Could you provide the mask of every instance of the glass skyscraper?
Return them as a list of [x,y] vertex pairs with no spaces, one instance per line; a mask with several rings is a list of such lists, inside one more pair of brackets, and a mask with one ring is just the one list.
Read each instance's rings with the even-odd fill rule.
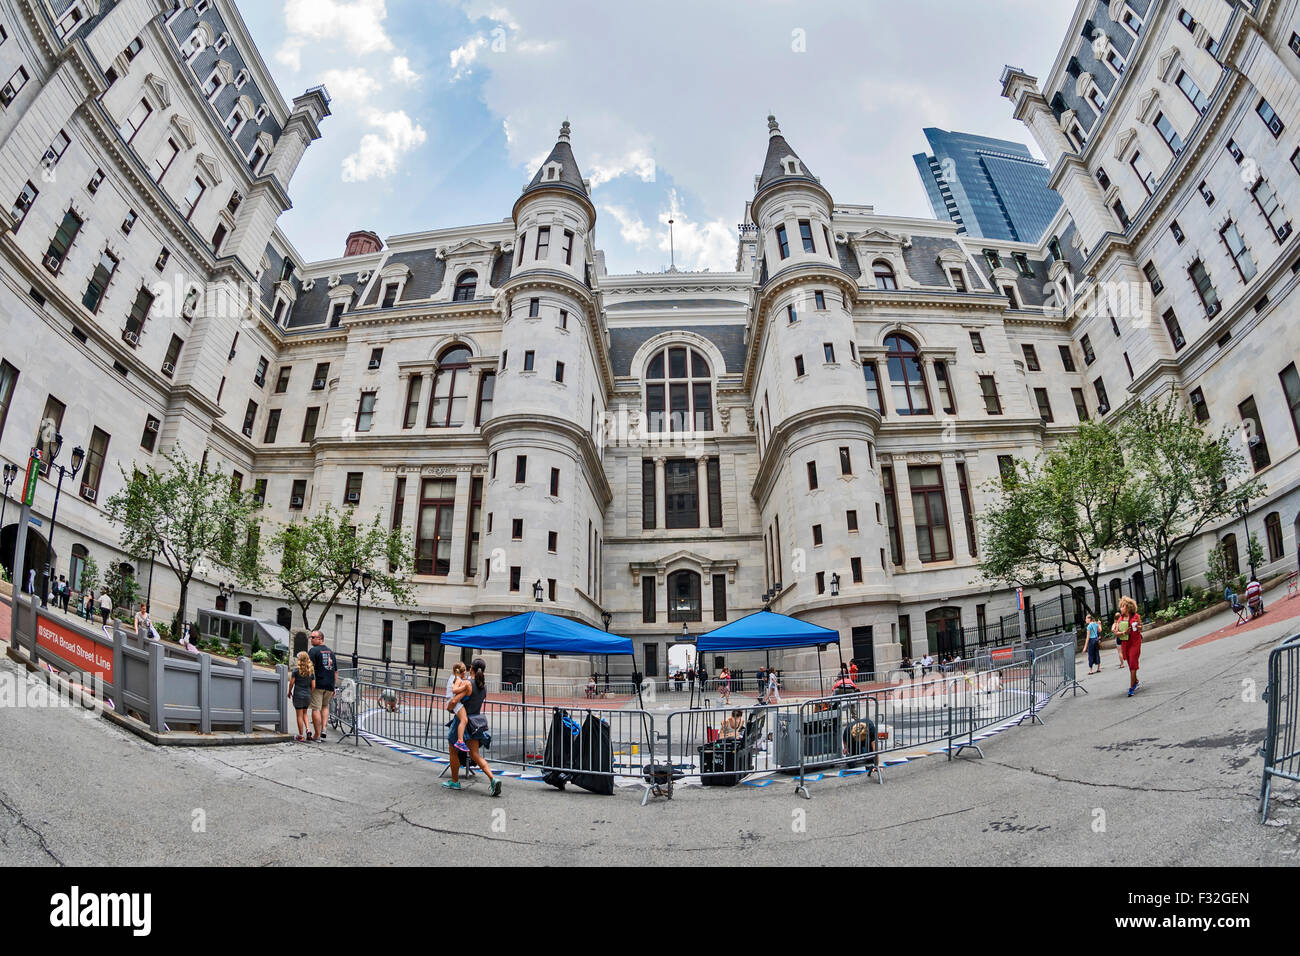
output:
[[954,221],[961,231],[975,237],[1037,243],[1061,205],[1060,195],[1048,188],[1049,170],[1020,143],[928,127],[924,131],[932,152],[915,154],[914,160],[936,217]]

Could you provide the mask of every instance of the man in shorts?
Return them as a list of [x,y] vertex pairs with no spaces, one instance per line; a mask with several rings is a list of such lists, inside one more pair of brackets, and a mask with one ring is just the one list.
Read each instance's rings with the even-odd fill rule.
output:
[[325,644],[322,631],[316,630],[311,633],[309,656],[315,670],[315,686],[312,692],[311,703],[312,719],[317,740],[326,740],[325,728],[329,715],[329,705],[334,693],[337,664],[332,651]]

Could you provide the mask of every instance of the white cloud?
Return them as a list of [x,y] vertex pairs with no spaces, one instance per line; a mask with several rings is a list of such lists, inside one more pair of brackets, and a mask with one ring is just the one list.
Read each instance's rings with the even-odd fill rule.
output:
[[380,133],[367,133],[360,140],[357,151],[344,158],[342,165],[342,179],[346,182],[362,182],[377,178],[386,178],[396,171],[402,157],[427,141],[426,131],[403,110],[373,114],[368,120],[369,124],[379,129]]
[[451,78],[453,82],[460,79],[469,74],[479,52],[487,42],[482,34],[473,36],[459,47],[451,51],[449,58],[449,64],[453,74]]
[[637,214],[621,206],[603,205],[600,209],[613,217],[620,225],[620,235],[623,241],[635,246],[644,246],[652,237],[651,232]]
[[331,69],[322,74],[322,81],[333,97],[363,103],[383,88],[380,82],[364,69],[357,67],[346,69]]
[[636,175],[643,182],[655,182],[656,170],[654,158],[644,149],[633,149],[611,160],[606,160],[599,156],[593,156],[589,166],[591,183],[593,188],[630,173]]
[[693,222],[682,209],[677,191],[670,191],[670,209],[659,214],[659,222],[664,227],[659,239],[658,248],[665,254],[671,253],[668,220],[673,218],[672,241],[678,267],[690,270],[708,269],[716,271],[729,271],[735,268],[737,240],[733,228],[723,221]]
[[397,56],[392,61],[390,69],[390,75],[393,80],[405,86],[413,86],[422,78],[410,66],[409,58],[405,56]]
[[285,41],[275,55],[278,61],[296,71],[301,69],[301,52],[307,46],[329,40],[345,40],[351,53],[362,55],[393,50],[393,45],[383,26],[387,15],[386,0],[284,0]]

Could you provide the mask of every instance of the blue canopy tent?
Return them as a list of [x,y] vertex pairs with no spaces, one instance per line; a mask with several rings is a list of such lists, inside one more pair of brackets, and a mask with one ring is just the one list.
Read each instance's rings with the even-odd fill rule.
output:
[[[532,652],[541,654],[634,655],[631,639],[609,633],[579,622],[541,611],[530,611],[483,624],[443,633],[440,638],[441,645],[490,650]],[[544,661],[542,657],[542,700],[545,704]]]
[[[839,648],[840,638],[837,631],[767,610],[762,610],[748,615],[701,635],[697,640],[698,652],[718,652],[801,648],[835,643]],[[818,658],[819,680],[822,684],[820,653]]]

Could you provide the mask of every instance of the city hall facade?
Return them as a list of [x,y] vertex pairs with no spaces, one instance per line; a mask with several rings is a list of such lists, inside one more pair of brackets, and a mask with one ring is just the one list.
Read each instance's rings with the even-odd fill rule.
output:
[[[1300,19],[1294,3],[1083,2],[1046,83],[1008,67],[1002,90],[1046,157],[1063,206],[1039,242],[970,239],[953,222],[891,217],[831,194],[860,188],[817,178],[817,130],[755,116],[753,189],[737,184],[739,223],[735,271],[608,274],[597,240],[597,214],[568,123],[522,193],[502,198],[500,222],[384,237],[359,227],[337,259],[307,263],[277,226],[298,163],[330,114],[323,88],[284,102],[229,0],[0,0],[0,190],[8,216],[0,236],[0,456],[22,466],[44,418],[87,458],[60,498],[53,564],[76,583],[79,560],[129,564],[142,582],[150,559],[123,555],[102,508],[130,470],[178,447],[258,495],[268,524],[291,522],[331,505],[410,533],[416,607],[363,603],[360,654],[424,666],[435,659],[438,633],[522,610],[549,610],[632,637],[642,671],[663,676],[669,646],[765,606],[838,630],[847,658],[872,671],[950,644],[959,628],[995,627],[1014,599],[980,579],[980,517],[1007,462],[1041,454],[1087,419],[1109,419],[1172,392],[1213,429],[1251,422],[1248,455],[1270,490],[1246,518],[1275,572],[1294,562],[1300,403],[1294,294],[1300,255],[1288,215],[1300,206]],[[55,474],[39,485],[27,555],[44,562]],[[229,608],[284,621],[291,603],[271,590],[234,594]],[[1184,581],[1199,578],[1208,546],[1245,540],[1239,525],[1215,529],[1181,561]],[[354,611],[342,601],[324,627],[337,650],[352,651]],[[161,564],[152,571],[156,617],[177,598],[175,577]],[[191,588],[190,609],[219,601],[215,573]],[[1131,575],[1135,557],[1116,553],[1103,566],[1107,579]],[[11,501],[0,549],[9,568],[18,529]],[[778,660],[789,671],[816,667],[812,649]]]

